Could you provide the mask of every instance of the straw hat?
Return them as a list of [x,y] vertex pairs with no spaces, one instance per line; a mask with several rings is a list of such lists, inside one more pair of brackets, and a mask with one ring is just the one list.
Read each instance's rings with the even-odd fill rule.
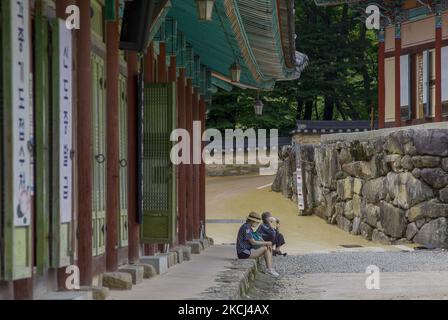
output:
[[261,222],[261,218],[259,214],[255,212],[252,212],[248,215],[247,220],[250,220],[254,222],[259,223]]

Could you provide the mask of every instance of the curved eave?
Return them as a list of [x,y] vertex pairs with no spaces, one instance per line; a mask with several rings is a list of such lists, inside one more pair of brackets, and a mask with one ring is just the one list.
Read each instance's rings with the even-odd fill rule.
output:
[[229,68],[235,61],[240,64],[242,71],[240,83],[232,83],[232,85],[244,88],[272,89],[276,81],[297,79],[307,64],[308,58],[295,50],[294,0],[215,0],[212,21],[203,22],[198,20],[197,15],[196,1],[176,0],[171,0],[173,6],[167,15],[177,20],[179,30],[185,35],[187,41],[201,58],[201,63],[226,79],[230,79]]
[[185,35],[187,41],[193,48],[194,52],[198,54],[201,59],[201,63],[217,73],[229,78],[229,68],[236,60],[242,68],[241,81],[241,85],[246,86],[264,89],[272,88],[272,81],[268,78],[264,78],[251,51],[245,34],[238,31],[244,30],[241,24],[241,17],[238,16],[238,11],[232,6],[229,7],[227,0],[216,0],[213,15],[212,21],[203,22],[198,20],[195,1],[177,0],[171,0],[172,6],[168,16],[177,20],[179,30]]
[[299,78],[308,61],[306,56],[295,51],[294,5],[292,0],[234,0],[237,2],[239,11],[243,20],[243,24],[251,46],[258,64],[264,76],[276,80],[289,80]]

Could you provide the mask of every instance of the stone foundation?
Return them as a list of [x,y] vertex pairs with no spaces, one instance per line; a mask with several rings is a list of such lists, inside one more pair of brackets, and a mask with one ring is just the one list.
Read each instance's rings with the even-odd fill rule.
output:
[[306,214],[315,214],[346,231],[383,244],[400,244],[414,242],[432,248],[448,248],[448,124],[443,128],[422,128],[418,127],[385,132],[382,136],[380,129],[373,136],[357,134],[360,139],[333,139],[325,138],[321,144],[300,146],[300,156],[303,161],[303,174]]

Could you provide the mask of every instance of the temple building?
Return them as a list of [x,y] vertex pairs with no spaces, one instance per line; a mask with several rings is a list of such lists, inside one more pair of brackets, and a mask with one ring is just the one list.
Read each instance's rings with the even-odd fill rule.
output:
[[206,109],[218,87],[228,89],[234,86],[251,90],[270,90],[279,81],[297,79],[307,63],[307,57],[295,50],[294,0],[1,0],[0,5],[0,252],[0,299],[43,299],[53,292],[67,291],[66,280],[78,267],[81,287],[101,287],[104,273],[118,271],[122,266],[139,263],[143,257],[156,257],[179,247],[205,238],[205,163],[174,165],[170,160],[170,152],[174,142],[169,140],[172,129],[181,128],[193,135],[193,121],[199,121],[205,131]]
[[364,11],[371,4],[377,4],[381,14],[380,29],[378,33],[379,44],[378,61],[378,112],[379,128],[404,126],[417,124],[448,121],[448,0],[393,0],[389,1],[337,0],[314,0],[319,5],[334,5],[344,3],[348,3]]

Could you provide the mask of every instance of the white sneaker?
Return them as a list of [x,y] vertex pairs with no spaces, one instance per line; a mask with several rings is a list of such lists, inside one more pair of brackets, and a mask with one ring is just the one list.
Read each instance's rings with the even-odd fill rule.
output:
[[268,269],[267,268],[266,273],[271,275],[275,277],[279,277],[280,276],[279,273],[278,273],[273,269]]

